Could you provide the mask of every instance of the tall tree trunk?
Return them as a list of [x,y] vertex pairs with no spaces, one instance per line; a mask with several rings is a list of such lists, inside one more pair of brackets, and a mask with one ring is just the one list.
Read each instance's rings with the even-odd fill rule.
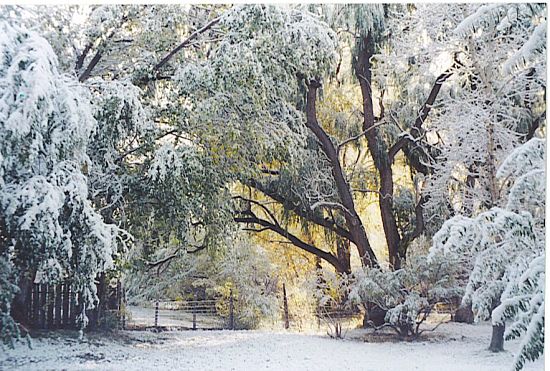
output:
[[[366,132],[368,147],[380,177],[379,204],[384,232],[388,250],[390,264],[393,269],[399,269],[401,266],[401,258],[399,252],[400,237],[393,209],[393,177],[390,158],[388,151],[382,138],[379,137],[377,128]],[[369,33],[369,36],[363,38],[358,51],[358,58],[356,64],[356,75],[359,81],[363,100],[363,109],[364,115],[363,130],[365,131],[374,125],[374,116],[371,83],[371,70],[370,59],[374,52],[374,46]]]
[[397,225],[393,210],[393,180],[391,167],[388,163],[388,167],[381,167],[379,170],[381,181],[379,200],[382,222],[388,248],[390,266],[396,270],[401,268],[401,262],[402,258],[399,253],[400,237],[397,227]]
[[472,324],[474,321],[474,315],[473,313],[471,304],[467,305],[463,305],[461,304],[455,312],[453,317],[453,321],[455,322]]
[[[504,341],[505,323],[501,324],[492,326],[492,335],[489,347],[489,350],[493,352],[499,352],[504,350],[503,345]],[[491,312],[500,304],[500,300],[495,299],[492,304],[492,308]]]
[[378,266],[378,262],[372,249],[361,220],[355,208],[354,200],[348,183],[340,162],[337,149],[331,139],[317,121],[316,107],[317,91],[321,84],[316,81],[309,81],[306,102],[306,125],[316,137],[320,143],[322,150],[331,164],[333,177],[341,203],[342,204],[335,208],[343,213],[348,229],[352,236],[352,240],[356,246],[363,266]]

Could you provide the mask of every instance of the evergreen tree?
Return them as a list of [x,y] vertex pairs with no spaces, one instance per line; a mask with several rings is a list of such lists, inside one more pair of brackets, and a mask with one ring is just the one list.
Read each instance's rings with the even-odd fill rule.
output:
[[485,320],[492,316],[494,328],[490,349],[494,351],[502,350],[502,338],[504,334],[504,319],[515,316],[513,325],[507,333],[507,338],[518,337],[525,333],[520,353],[516,359],[516,365],[520,368],[526,359],[534,359],[540,355],[544,333],[540,329],[544,319],[544,315],[540,308],[544,302],[543,266],[545,242],[544,213],[545,201],[539,197],[545,193],[545,183],[543,178],[545,150],[544,139],[533,138],[510,154],[500,167],[497,174],[498,178],[504,181],[511,181],[506,208],[495,207],[472,218],[456,216],[444,223],[441,229],[434,237],[430,255],[434,257],[440,254],[470,270],[463,302],[472,304],[476,320]]

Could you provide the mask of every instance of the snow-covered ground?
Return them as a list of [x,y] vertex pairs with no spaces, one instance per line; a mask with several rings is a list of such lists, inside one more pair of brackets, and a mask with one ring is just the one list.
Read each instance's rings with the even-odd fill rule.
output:
[[[105,370],[250,370],[397,370],[439,370],[489,370],[500,371],[509,370],[517,343],[506,343],[506,352],[494,354],[486,350],[491,330],[489,324],[473,325],[450,323],[441,326],[422,341],[412,342],[365,342],[360,339],[365,335],[364,331],[356,330],[349,332],[347,340],[334,340],[325,335],[317,334],[301,334],[288,332],[246,331],[172,331],[159,333],[140,331],[126,331],[110,336],[96,334],[88,337],[82,342],[66,334],[50,334],[47,338],[33,339],[33,350],[21,344],[16,349],[0,351],[0,370],[40,370],[53,369],[82,370],[88,369]],[[544,364],[542,359],[534,363],[527,363],[525,370],[544,370]]]

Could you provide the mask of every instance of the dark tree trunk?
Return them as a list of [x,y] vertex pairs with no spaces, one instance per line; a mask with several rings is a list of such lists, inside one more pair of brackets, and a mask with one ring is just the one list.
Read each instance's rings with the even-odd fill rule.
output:
[[385,322],[385,316],[387,311],[381,308],[373,303],[368,303],[366,306],[366,312],[363,321],[363,327],[366,328],[374,326],[382,326]]
[[11,313],[15,321],[22,324],[27,325],[29,324],[30,306],[31,292],[33,288],[32,280],[24,276],[21,276],[18,283],[19,291],[15,296],[13,300],[11,309]]
[[[399,252],[400,238],[395,217],[393,211],[393,184],[391,167],[379,169],[382,186],[380,189],[379,201],[383,227],[385,233],[386,241],[388,248],[390,266],[396,270],[401,268],[401,258]],[[407,254],[405,250],[404,255]]]
[[356,210],[351,190],[341,165],[337,149],[331,139],[319,124],[317,119],[316,108],[317,90],[321,85],[316,81],[309,81],[306,103],[306,125],[312,132],[321,144],[321,148],[332,166],[332,175],[334,179],[341,204],[337,209],[342,212],[346,221],[346,225],[352,237],[352,240],[356,246],[363,266],[378,267],[378,262],[372,249],[361,220]]
[[[503,345],[504,341],[505,323],[501,324],[492,326],[492,335],[489,347],[489,350],[493,352],[499,352],[504,350]],[[492,304],[492,308],[491,312],[500,304],[500,300],[495,299]]]
[[458,309],[456,311],[453,317],[454,322],[466,323],[470,324],[474,322],[474,317],[472,309],[471,304],[469,305],[460,305]]
[[344,271],[338,273],[347,273],[347,274],[351,273],[350,250],[350,241],[348,240],[337,238],[337,257],[340,262],[342,267]]
[[[399,269],[401,265],[401,260],[398,251],[399,251],[400,237],[397,227],[395,216],[393,212],[393,175],[388,151],[383,140],[378,134],[378,128],[366,132],[367,141],[369,150],[380,177],[379,204],[384,232],[387,245],[390,263],[393,269]],[[362,93],[364,117],[363,128],[364,131],[374,126],[374,116],[371,83],[371,70],[370,59],[374,53],[374,45],[369,35],[362,40],[362,50],[359,50],[356,66],[356,73]]]
[[284,327],[285,329],[289,329],[289,314],[287,296],[285,283],[283,283],[283,296],[284,316]]
[[[392,167],[396,154],[402,150],[413,170],[425,174],[429,174],[429,168],[421,161],[422,151],[417,150],[418,142],[410,142],[410,137],[419,138],[423,132],[422,125],[429,113],[438,95],[442,85],[452,74],[458,63],[455,58],[455,64],[437,78],[427,99],[416,117],[408,136],[403,136],[389,148],[378,131],[374,116],[371,83],[371,68],[370,59],[374,54],[374,43],[370,34],[358,41],[357,58],[355,62],[355,73],[359,81],[363,100],[363,133],[352,140],[359,139],[362,135],[366,136],[369,151],[373,159],[380,179],[379,196],[379,204],[390,264],[393,269],[399,269],[405,259],[409,244],[423,233],[424,227],[422,208],[427,198],[421,196],[416,208],[416,217],[414,231],[401,236],[397,226],[397,219],[393,209],[393,178]],[[339,203],[326,203],[322,206],[342,213],[346,223],[338,224],[333,220],[317,215],[295,203],[289,201],[276,192],[253,181],[250,185],[282,204],[284,208],[313,223],[328,229],[356,246],[363,266],[378,267],[379,265],[366,234],[364,226],[356,210],[352,190],[340,163],[339,154],[340,147],[335,145],[330,137],[318,123],[316,109],[317,90],[321,85],[317,80],[306,81],[308,89],[306,99],[306,125],[315,136],[332,168],[332,176],[337,189]],[[334,266],[338,272],[349,272],[347,259],[324,252],[289,234],[287,230],[283,230],[257,218],[237,217],[234,221],[259,225],[265,228],[253,231],[259,232],[269,229],[287,238],[294,245],[320,257]],[[276,175],[279,171],[272,172],[266,168],[267,174]],[[297,78],[304,79],[303,75],[297,74]],[[384,110],[381,103],[381,117]]]
[[500,352],[504,350],[503,346],[504,342],[504,338],[505,326],[504,324],[500,325],[493,325],[492,330],[492,335],[489,350],[493,352]]

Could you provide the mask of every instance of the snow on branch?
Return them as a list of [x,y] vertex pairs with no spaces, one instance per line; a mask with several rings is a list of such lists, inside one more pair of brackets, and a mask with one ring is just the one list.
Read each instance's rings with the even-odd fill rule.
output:
[[518,147],[512,151],[499,168],[497,172],[497,177],[504,178],[511,176],[518,177],[536,169],[543,169],[545,162],[545,139],[533,138],[523,145]]
[[484,5],[479,7],[475,13],[467,17],[456,27],[454,32],[459,36],[465,36],[476,31],[480,27],[485,26],[483,25],[494,23],[498,17],[502,8],[506,6],[505,4],[493,4],[489,5]]
[[511,73],[516,68],[520,68],[526,65],[532,58],[534,54],[543,54],[546,49],[546,42],[547,22],[545,20],[536,27],[529,38],[514,55],[513,55],[503,64],[503,69],[506,74]]

